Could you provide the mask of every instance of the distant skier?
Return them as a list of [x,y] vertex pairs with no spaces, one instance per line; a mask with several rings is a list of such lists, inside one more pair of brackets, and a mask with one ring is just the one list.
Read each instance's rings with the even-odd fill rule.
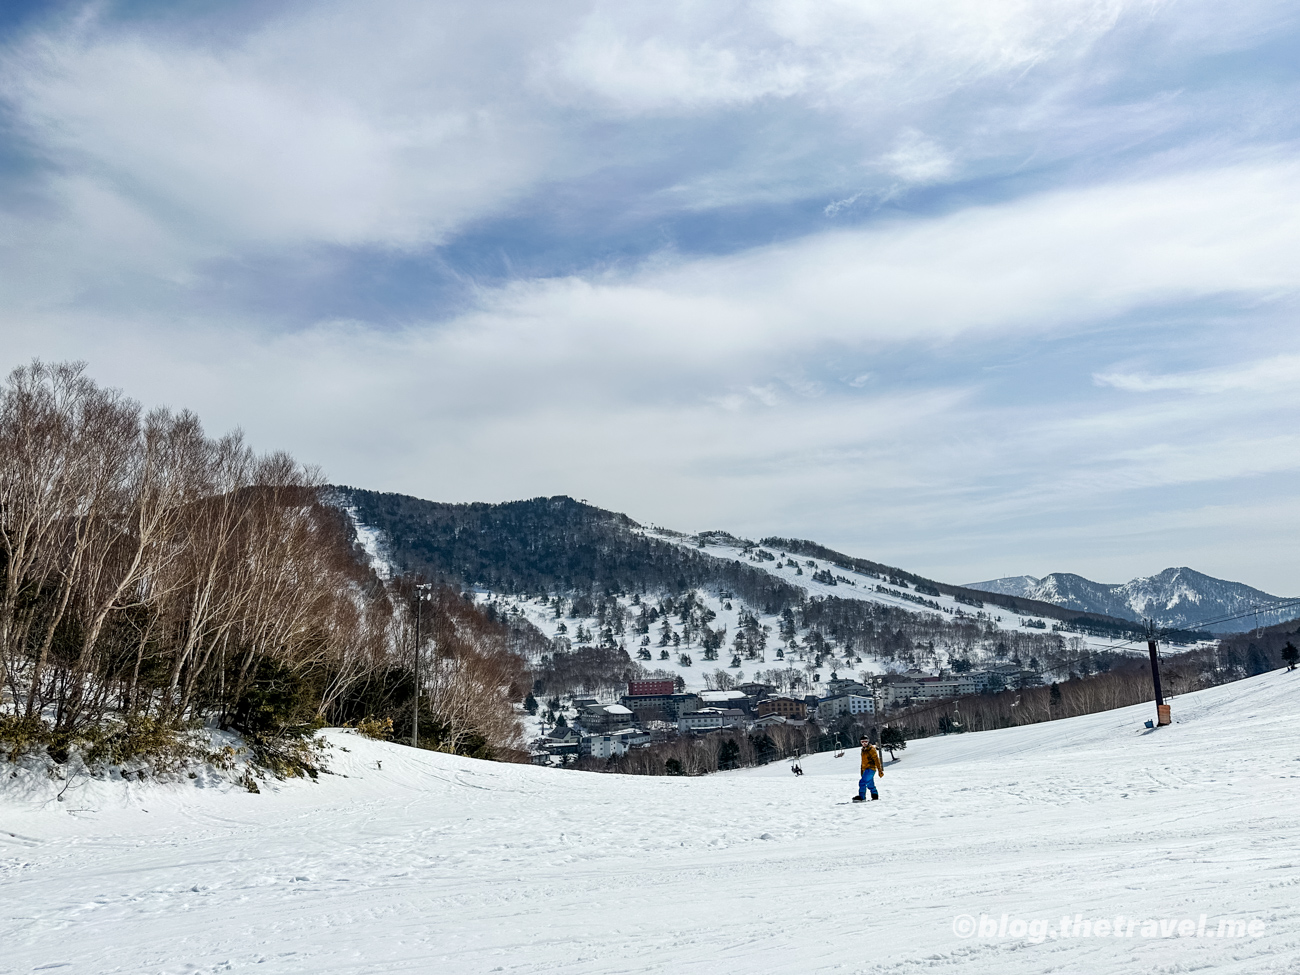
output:
[[865,792],[870,791],[872,800],[878,800],[879,796],[874,781],[874,776],[878,773],[883,777],[884,771],[878,751],[871,743],[867,736],[862,736],[861,741],[861,775],[858,794],[853,798],[855,802],[866,801]]

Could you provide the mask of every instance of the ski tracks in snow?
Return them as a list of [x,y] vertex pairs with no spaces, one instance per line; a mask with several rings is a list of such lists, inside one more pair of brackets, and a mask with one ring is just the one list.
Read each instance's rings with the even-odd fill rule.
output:
[[[44,794],[54,783],[0,789],[0,881],[5,889],[0,972],[161,973],[587,973],[843,972],[887,975],[1142,971],[1282,972],[1300,970],[1300,830],[1295,822],[1300,772],[1293,728],[1300,722],[1300,682],[1283,673],[1176,699],[1174,727],[1143,735],[1148,706],[998,732],[913,742],[879,782],[882,802],[844,806],[857,784],[857,755],[808,757],[798,778],[783,764],[695,779],[620,777],[476,762],[330,732],[332,773],[314,782],[266,783],[260,795],[190,786],[89,781],[80,790],[76,817]],[[960,939],[952,932],[955,914],[1023,918],[1218,915],[1262,919],[1266,934],[1253,939]]]

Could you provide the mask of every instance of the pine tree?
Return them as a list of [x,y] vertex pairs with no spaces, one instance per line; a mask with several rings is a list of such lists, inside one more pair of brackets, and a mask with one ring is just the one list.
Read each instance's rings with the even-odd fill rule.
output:
[[669,620],[665,617],[662,623],[658,646],[663,647],[667,646],[674,636],[673,629]]
[[1282,652],[1282,659],[1288,664],[1288,670],[1292,671],[1296,670],[1298,660],[1300,660],[1300,652],[1292,642],[1288,641],[1285,646]]
[[895,751],[904,750],[908,745],[902,729],[889,726],[882,728],[880,739],[880,747],[890,752],[891,761],[895,760]]
[[726,769],[735,768],[738,764],[740,753],[739,745],[735,740],[729,739],[721,745],[718,754],[718,765],[719,769]]

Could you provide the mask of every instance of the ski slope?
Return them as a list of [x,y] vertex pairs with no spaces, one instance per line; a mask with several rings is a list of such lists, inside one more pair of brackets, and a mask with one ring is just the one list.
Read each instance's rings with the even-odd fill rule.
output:
[[[334,776],[265,786],[258,796],[204,776],[171,784],[91,780],[57,783],[25,771],[0,783],[0,972],[96,973],[760,973],[1062,973],[1155,972],[1276,973],[1300,971],[1300,673],[1277,672],[1176,699],[1173,726],[1148,733],[1149,705],[1023,728],[914,742],[881,781],[882,802],[848,805],[857,777],[857,754],[806,757],[800,778],[785,763],[696,779],[621,777],[473,761],[330,732]],[[956,915],[1026,920],[1072,917],[1157,919],[1256,920],[1263,933],[1244,937],[957,937]]]
[[[979,610],[946,594],[932,595],[914,592],[905,584],[891,584],[885,579],[836,564],[830,561],[780,553],[780,558],[774,561],[755,558],[744,548],[711,540],[701,547],[687,538],[648,531],[665,541],[725,560],[741,561],[805,590],[812,597],[835,597],[875,603],[913,613],[930,613],[950,620],[972,617],[1009,632],[1040,633],[1058,622],[1055,618],[1035,616],[1024,617],[991,603]],[[1117,641],[1115,637],[1068,633],[1067,636],[1078,636],[1089,649],[1113,649]],[[818,581],[811,576],[818,570],[826,570],[839,581],[833,584]],[[912,600],[919,596],[939,609],[920,605]],[[1185,649],[1186,645],[1174,644],[1175,649]]]

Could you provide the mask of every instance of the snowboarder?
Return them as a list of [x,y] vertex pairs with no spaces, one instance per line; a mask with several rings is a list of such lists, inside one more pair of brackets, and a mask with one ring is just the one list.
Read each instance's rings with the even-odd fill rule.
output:
[[872,800],[878,800],[879,796],[874,781],[874,776],[878,773],[883,777],[884,771],[879,754],[866,735],[861,740],[861,775],[858,792],[853,801],[857,802],[866,801],[866,792],[870,791]]

